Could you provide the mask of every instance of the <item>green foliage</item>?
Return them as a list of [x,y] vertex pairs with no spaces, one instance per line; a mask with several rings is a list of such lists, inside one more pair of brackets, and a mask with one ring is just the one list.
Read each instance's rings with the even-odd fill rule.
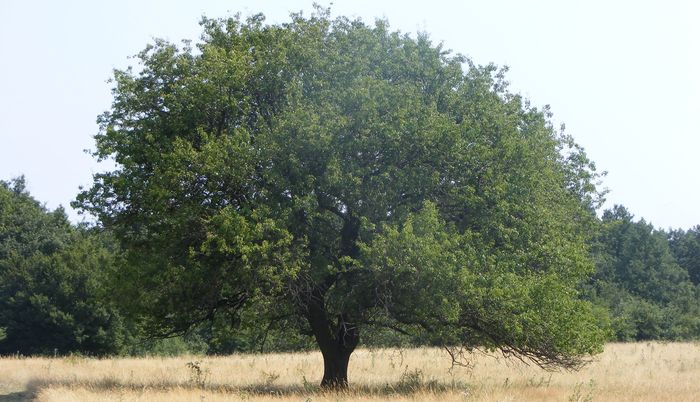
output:
[[150,335],[168,336],[213,323],[207,334],[222,350],[227,327],[313,335],[325,356],[341,359],[353,351],[364,328],[390,328],[407,336],[438,343],[499,348],[545,365],[579,366],[582,356],[599,351],[605,334],[591,305],[580,300],[575,286],[593,271],[585,242],[599,197],[594,166],[571,140],[551,127],[548,110],[538,110],[508,91],[503,72],[492,65],[480,66],[433,45],[425,34],[415,38],[390,31],[385,20],[369,26],[357,20],[331,19],[327,10],[319,10],[309,18],[294,14],[290,23],[265,26],[263,16],[202,21],[204,35],[196,50],[159,40],[139,54],[140,70],[115,71],[114,105],[101,117],[95,158],[114,158],[119,167],[115,171],[95,175],[93,186],[80,194],[75,205],[94,215],[117,237],[127,254],[116,275],[115,293]]
[[93,354],[106,354],[118,352],[124,339],[123,321],[115,308],[105,301],[102,284],[113,261],[112,246],[106,238],[89,230],[71,227],[62,209],[49,212],[26,192],[23,177],[10,183],[0,181],[0,284],[0,326],[5,334],[0,341],[0,353],[47,354],[77,352]]
[[147,339],[131,338],[126,344],[122,352],[124,354],[132,356],[156,356],[169,357],[193,354],[198,355],[202,355],[208,353],[209,347],[206,341],[197,333],[193,333],[185,336],[181,336],[159,339]]
[[700,224],[686,231],[680,230],[671,231],[668,235],[669,239],[669,244],[671,251],[679,265],[687,271],[690,280],[696,285],[700,285]]
[[617,206],[612,210],[606,211],[603,216],[598,237],[593,250],[597,265],[597,272],[589,289],[592,299],[610,310],[615,336],[618,340],[687,339],[700,337],[700,306],[697,287],[689,281],[688,271],[679,266],[671,251],[666,233],[656,230],[644,221],[634,222],[633,217],[624,207]]
[[[379,307],[407,331],[412,327],[427,333],[423,339],[429,343],[493,348],[527,357],[544,366],[555,365],[576,366],[575,356],[594,353],[605,338],[599,327],[601,322],[594,312],[591,305],[572,296],[576,285],[583,277],[584,271],[574,271],[569,267],[554,266],[546,270],[534,270],[521,273],[513,272],[508,259],[501,264],[491,256],[479,255],[478,250],[484,247],[473,232],[459,233],[440,219],[433,203],[426,203],[418,214],[410,216],[401,229],[388,228],[374,238],[373,245],[364,247],[365,265],[375,272],[374,283],[382,301]],[[540,344],[548,345],[547,349],[535,349]]]

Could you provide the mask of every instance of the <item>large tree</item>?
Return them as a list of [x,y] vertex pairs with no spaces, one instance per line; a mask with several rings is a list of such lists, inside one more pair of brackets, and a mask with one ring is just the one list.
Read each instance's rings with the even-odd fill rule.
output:
[[266,25],[261,14],[250,18],[204,19],[202,41],[193,48],[158,40],[139,54],[140,68],[114,72],[113,106],[99,118],[95,157],[115,160],[116,170],[95,175],[92,187],[82,192],[75,203],[116,234],[128,254],[128,262],[118,275],[123,298],[145,321],[150,334],[164,336],[182,332],[205,321],[220,325],[235,325],[241,318],[314,336],[324,358],[323,386],[346,387],[348,362],[364,327],[385,327],[441,345],[496,349],[547,366],[579,367],[587,355],[600,350],[605,334],[590,304],[579,299],[576,286],[593,271],[585,243],[597,196],[593,166],[573,142],[550,125],[548,109],[538,110],[507,90],[502,70],[474,63],[432,44],[426,35],[410,36],[390,31],[385,20],[369,26],[358,20],[330,19],[328,10],[319,10],[308,19],[296,13],[287,24]]

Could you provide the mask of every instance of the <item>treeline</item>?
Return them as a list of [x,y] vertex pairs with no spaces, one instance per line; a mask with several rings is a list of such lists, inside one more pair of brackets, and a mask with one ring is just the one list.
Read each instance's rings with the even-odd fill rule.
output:
[[[28,193],[23,177],[6,182],[0,180],[0,354],[45,355],[80,353],[92,355],[205,353],[222,354],[240,351],[300,350],[314,347],[311,337],[297,336],[281,329],[296,324],[279,318],[269,325],[261,325],[255,314],[241,317],[234,327],[225,322],[212,322],[186,335],[163,339],[145,339],[136,320],[130,318],[130,312],[122,310],[117,297],[121,259],[118,245],[107,232],[85,225],[71,225],[62,207],[50,212]],[[643,220],[635,222],[625,207],[617,206],[598,219],[591,237],[590,250],[596,271],[589,281],[581,284],[581,294],[602,308],[602,320],[610,320],[611,340],[688,340],[700,338],[700,226],[687,230],[661,231]],[[389,331],[365,336],[376,346],[404,344],[411,341]]]
[[114,267],[116,249],[109,236],[96,230],[71,225],[63,208],[49,211],[27,193],[23,177],[9,182],[0,182],[0,354],[47,354],[77,351],[99,355],[118,353],[125,344],[128,332],[121,314],[108,296],[108,278]]
[[98,356],[115,355],[174,355],[184,353],[199,353],[222,354],[238,351],[281,350],[296,350],[309,348],[313,345],[307,337],[282,336],[277,327],[290,324],[280,320],[273,326],[260,327],[256,316],[242,317],[235,329],[223,322],[213,322],[186,335],[160,339],[148,339],[130,313],[117,305],[123,306],[115,295],[119,293],[119,265],[125,263],[116,243],[110,234],[93,227],[71,224],[63,208],[50,211],[28,193],[24,177],[8,181],[0,181],[0,355],[61,355],[76,353]]
[[596,268],[596,272],[590,283],[586,284],[584,294],[598,305],[605,307],[609,312],[614,339],[622,341],[637,340],[684,340],[700,338],[700,229],[700,225],[688,230],[672,230],[668,232],[658,229],[643,220],[634,222],[631,214],[623,206],[617,206],[611,210],[605,211],[599,222],[597,233],[592,242],[591,249]]

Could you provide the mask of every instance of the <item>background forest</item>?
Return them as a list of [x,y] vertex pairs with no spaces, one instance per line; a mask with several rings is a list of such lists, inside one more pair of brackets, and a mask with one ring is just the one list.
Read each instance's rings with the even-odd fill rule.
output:
[[[287,323],[283,320],[264,325],[256,322],[255,313],[242,317],[235,327],[213,322],[198,327],[186,335],[163,339],[150,339],[142,335],[139,322],[130,319],[129,311],[120,310],[118,301],[113,298],[117,267],[123,262],[116,242],[109,233],[98,228],[71,224],[62,208],[51,211],[27,192],[24,177],[0,182],[0,355],[63,355],[73,353],[92,355],[171,355],[183,353],[225,354],[235,352],[300,350],[313,348],[313,339],[283,331]],[[596,219],[588,250],[596,266],[594,277],[580,284],[582,294],[600,308],[601,319],[609,319],[611,324],[610,340],[625,341],[658,340],[692,340],[700,338],[700,225],[687,230],[662,230],[643,220],[637,220],[624,206],[616,206]],[[387,346],[425,344],[431,342],[407,338],[389,330],[363,335],[364,346]]]

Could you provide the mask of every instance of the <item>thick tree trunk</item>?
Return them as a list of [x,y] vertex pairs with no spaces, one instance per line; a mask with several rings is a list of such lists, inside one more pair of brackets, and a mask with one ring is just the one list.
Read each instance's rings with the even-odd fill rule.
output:
[[344,389],[348,387],[348,376],[347,372],[349,363],[349,359],[352,351],[331,350],[333,351],[322,352],[324,361],[324,375],[321,384],[321,388],[332,389]]
[[320,387],[327,389],[344,389],[348,387],[348,365],[350,357],[359,342],[359,330],[355,324],[348,321],[348,317],[343,314],[337,316],[337,323],[333,323],[329,320],[324,305],[318,302],[323,299],[316,298],[308,306],[308,318],[312,331],[322,353],[324,361],[324,374]]
[[[316,288],[311,294],[305,306],[307,315],[312,331],[322,353],[324,361],[324,375],[320,386],[325,389],[344,389],[348,387],[348,366],[350,357],[359,342],[359,329],[357,323],[349,315],[343,313],[329,317],[325,304],[325,293],[337,279],[331,276],[325,284]],[[359,220],[348,214],[341,232],[341,255],[356,257],[358,253],[357,239],[359,231]]]

